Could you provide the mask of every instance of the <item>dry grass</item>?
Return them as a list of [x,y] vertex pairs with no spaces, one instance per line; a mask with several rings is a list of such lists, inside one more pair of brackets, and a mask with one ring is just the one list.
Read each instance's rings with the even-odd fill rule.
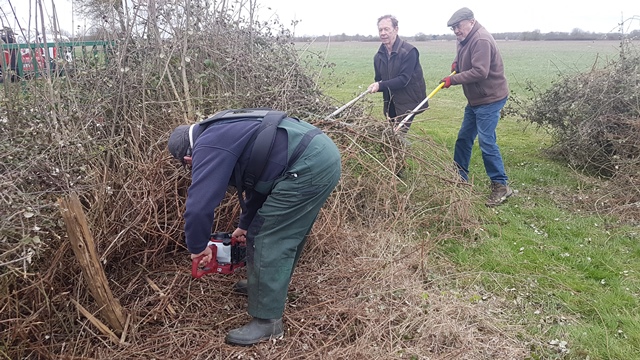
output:
[[[226,346],[222,340],[227,331],[248,321],[245,298],[230,291],[232,284],[242,277],[242,270],[233,276],[211,275],[199,280],[191,279],[187,254],[180,240],[180,217],[188,175],[165,157],[156,162],[135,164],[138,174],[124,182],[121,190],[104,197],[95,196],[89,210],[96,234],[119,234],[111,237],[98,236],[104,265],[113,290],[131,319],[119,345],[111,342],[83,317],[69,301],[74,300],[97,313],[79,270],[62,231],[33,269],[22,273],[15,267],[3,280],[13,279],[2,299],[5,351],[8,357],[32,358],[223,359],[242,358],[265,359],[343,359],[359,357],[378,359],[501,359],[522,358],[526,351],[517,337],[518,329],[508,325],[508,314],[502,314],[500,300],[472,301],[471,295],[449,292],[446,285],[432,281],[430,275],[437,269],[426,261],[435,243],[457,235],[475,224],[469,212],[469,189],[455,182],[455,173],[447,162],[433,155],[443,150],[425,140],[405,149],[382,125],[365,118],[353,119],[350,127],[327,122],[322,125],[341,147],[346,174],[321,214],[293,280],[285,314],[285,338],[248,348]],[[229,229],[238,209],[231,194],[221,210],[217,229]],[[414,163],[401,180],[392,173],[404,162]]]
[[[463,298],[458,299],[431,286],[425,279],[425,272],[417,245],[408,238],[395,238],[387,233],[382,243],[379,236],[349,232],[349,237],[314,237],[291,285],[289,299],[285,313],[286,330],[284,339],[247,348],[226,346],[222,340],[227,330],[243,324],[249,318],[245,311],[246,299],[229,291],[231,284],[240,277],[209,277],[203,280],[194,280],[176,263],[146,275],[140,273],[132,277],[131,291],[140,294],[132,311],[140,317],[127,338],[128,345],[101,344],[102,353],[96,354],[90,344],[83,345],[92,350],[86,354],[104,358],[230,359],[235,358],[273,359],[344,359],[358,357],[377,359],[401,358],[428,359],[499,359],[522,358],[524,354],[522,347],[511,335],[510,328],[495,317],[495,304],[473,304]],[[147,276],[162,289],[162,294],[149,291]],[[359,255],[352,257],[344,254],[354,252]],[[325,254],[317,254],[320,247]],[[175,314],[168,310],[170,305]]]

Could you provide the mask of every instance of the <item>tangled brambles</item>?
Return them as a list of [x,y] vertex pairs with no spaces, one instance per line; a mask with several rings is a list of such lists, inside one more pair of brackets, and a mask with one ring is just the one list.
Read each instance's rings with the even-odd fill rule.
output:
[[529,85],[533,97],[527,101],[520,99],[513,99],[518,108],[512,106],[511,110],[525,119],[547,130],[553,135],[555,142],[549,153],[567,162],[572,167],[587,174],[608,178],[608,185],[602,189],[603,195],[596,198],[596,202],[587,204],[593,210],[613,213],[630,220],[638,219],[640,214],[640,190],[637,185],[640,178],[640,54],[632,43],[623,41],[620,46],[620,52],[617,59],[611,60],[603,67],[594,65],[590,72],[575,74],[560,74],[558,80],[554,81],[549,89],[541,90]]

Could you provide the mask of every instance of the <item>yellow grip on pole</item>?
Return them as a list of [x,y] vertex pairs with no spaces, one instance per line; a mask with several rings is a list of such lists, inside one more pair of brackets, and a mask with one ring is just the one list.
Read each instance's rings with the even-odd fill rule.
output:
[[[415,107],[413,111],[406,116],[394,129],[395,132],[397,132],[414,114],[416,112],[432,97],[444,86],[444,82],[441,82],[424,100]],[[449,76],[455,75],[456,71],[452,71],[450,75]]]

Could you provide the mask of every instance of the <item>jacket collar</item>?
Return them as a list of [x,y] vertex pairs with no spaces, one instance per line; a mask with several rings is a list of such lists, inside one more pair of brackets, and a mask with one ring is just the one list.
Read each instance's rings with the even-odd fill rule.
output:
[[478,21],[476,21],[473,27],[465,39],[459,43],[463,46],[466,45],[469,41],[482,26]]
[[[396,53],[397,53],[403,41],[404,40],[401,40],[400,36],[397,36],[392,47],[392,49],[391,54]],[[386,46],[383,44],[382,43],[378,51],[379,52],[385,55],[387,54]]]

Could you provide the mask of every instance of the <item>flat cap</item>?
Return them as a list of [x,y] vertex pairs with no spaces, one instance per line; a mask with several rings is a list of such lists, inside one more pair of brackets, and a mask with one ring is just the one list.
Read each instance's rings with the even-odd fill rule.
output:
[[463,7],[455,12],[446,24],[450,27],[458,23],[463,20],[465,20],[474,19],[474,15],[472,11],[468,8],[467,7]]
[[168,147],[169,151],[173,157],[184,163],[184,156],[186,156],[190,147],[189,132],[190,125],[180,125],[174,129],[168,141]]

